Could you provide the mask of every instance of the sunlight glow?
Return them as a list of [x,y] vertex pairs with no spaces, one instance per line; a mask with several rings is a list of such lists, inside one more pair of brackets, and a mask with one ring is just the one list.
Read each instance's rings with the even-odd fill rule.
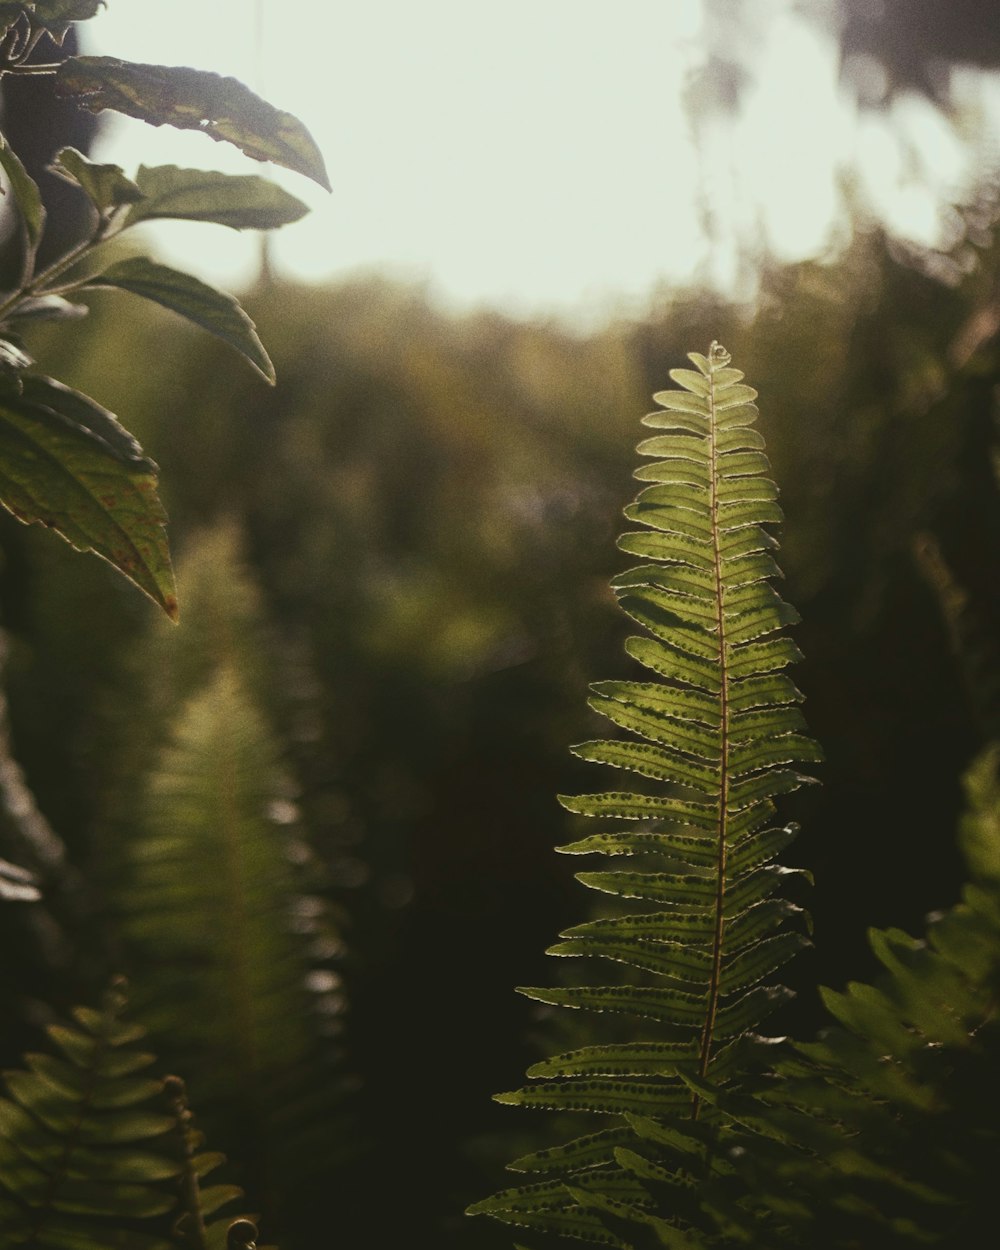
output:
[[[732,288],[753,239],[784,261],[822,252],[838,226],[838,171],[856,144],[864,179],[890,167],[901,189],[875,176],[875,198],[921,242],[930,238],[939,214],[934,195],[885,155],[885,137],[869,127],[852,140],[854,116],[838,89],[836,58],[829,38],[794,14],[791,0],[775,0],[740,120],[693,128],[683,106],[684,88],[704,55],[701,0],[634,0],[613,7],[602,0],[513,0],[490,11],[462,0],[367,0],[364,5],[304,5],[289,22],[277,0],[259,0],[262,39],[257,42],[250,0],[173,0],[158,7],[113,1],[89,34],[99,51],[142,61],[194,65],[234,75],[308,124],[325,155],[334,189],[332,198],[286,171],[265,171],[314,207],[311,216],[275,237],[271,256],[280,270],[315,281],[371,269],[428,285],[432,295],[463,308],[488,303],[519,314],[622,309],[666,284],[705,280]],[[242,155],[195,135],[114,118],[107,125],[97,156],[124,164],[169,162],[247,172]],[[209,227],[169,224],[149,229],[166,260],[192,267],[211,280],[237,287],[254,277],[260,254],[260,240]],[[913,122],[914,144],[930,144],[924,164],[948,164],[947,143],[925,119]]]

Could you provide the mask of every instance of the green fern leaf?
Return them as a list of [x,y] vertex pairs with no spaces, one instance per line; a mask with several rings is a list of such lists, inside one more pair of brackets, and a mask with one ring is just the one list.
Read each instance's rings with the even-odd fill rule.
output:
[[[156,1057],[141,1047],[146,1030],[123,1019],[125,996],[120,980],[109,990],[101,1009],[75,1008],[72,1026],[52,1025],[47,1032],[56,1052],[26,1055],[27,1070],[5,1073],[6,1097],[0,1097],[0,1225],[6,1246],[37,1250],[87,1250],[98,1245],[123,1250],[170,1250],[183,1220],[206,1236],[212,1229],[208,1219],[218,1207],[243,1197],[234,1185],[202,1189],[200,1180],[225,1160],[222,1155],[194,1154],[201,1142],[176,1077],[164,1081],[147,1075]],[[189,1236],[181,1244],[204,1247],[209,1243]],[[232,1216],[220,1219],[223,1240]]]
[[[872,931],[871,945],[885,972],[875,985],[851,984],[843,994],[823,993],[836,1025],[817,1042],[797,1047],[810,1063],[783,1062],[784,1084],[759,1102],[769,1124],[783,1123],[790,1147],[783,1158],[760,1169],[765,1189],[792,1181],[802,1195],[798,1244],[820,1247],[859,1244],[964,1246],[989,1243],[995,1231],[995,1163],[1000,1147],[996,1113],[996,1074],[1000,1060],[1000,1035],[996,1015],[1000,981],[1000,747],[994,746],[977,761],[965,781],[969,805],[958,832],[971,877],[960,903],[932,921],[922,942],[898,930]],[[803,1119],[813,1131],[829,1134],[814,1155],[803,1156],[802,1145],[812,1145],[802,1128]]]
[[179,567],[187,606],[184,630],[151,629],[137,658],[142,671],[127,702],[131,714],[119,724],[123,770],[106,836],[107,889],[116,901],[139,1015],[171,1065],[184,1073],[209,1131],[240,1162],[247,1189],[269,1195],[284,1233],[306,1225],[330,1172],[353,1147],[345,1122],[346,1086],[340,1043],[343,1004],[340,976],[330,966],[342,950],[324,891],[328,885],[297,817],[297,787],[289,774],[280,737],[272,727],[284,711],[273,658],[281,652],[267,628],[261,593],[242,562],[238,528],[225,522],[191,540]]
[[[779,1054],[773,1078],[736,1087],[686,1074],[683,1081],[713,1113],[714,1123],[690,1121],[681,1128],[649,1115],[627,1117],[640,1145],[617,1144],[613,1156],[666,1204],[664,1179],[654,1168],[699,1174],[699,1223],[719,1245],[735,1240],[770,1250],[850,1250],[861,1245],[896,1250],[919,1246],[962,1247],[995,1241],[995,1163],[1000,1146],[996,1114],[996,1076],[1000,1059],[996,1006],[1000,989],[1000,748],[993,748],[974,766],[967,781],[969,808],[960,830],[971,878],[957,907],[932,919],[924,941],[898,930],[872,931],[870,943],[884,970],[876,984],[851,983],[842,993],[823,992],[834,1024],[815,1041]],[[698,1172],[707,1129],[726,1145]]]
[[[267,813],[281,793],[278,749],[234,670],[225,666],[182,707],[173,736],[150,780],[143,829],[131,846],[132,881],[124,893],[125,931],[135,961],[149,970],[140,997],[145,1020],[181,1057],[206,1045],[229,1058],[199,1079],[205,1098],[234,1098],[266,1079],[266,1073],[285,1071],[301,1061],[308,1048],[303,953],[290,929],[286,912],[296,887],[283,829]],[[182,993],[187,1007],[179,1014],[175,1008]]]
[[116,1244],[148,1250],[166,1245],[136,1223],[172,1211],[176,1197],[166,1185],[181,1171],[162,1151],[163,1136],[174,1126],[170,1115],[155,1106],[163,1084],[140,1074],[154,1062],[154,1056],[136,1048],[144,1031],[121,1021],[125,998],[117,988],[108,995],[103,1011],[76,1009],[74,1026],[51,1029],[50,1037],[62,1054],[28,1055],[29,1071],[6,1073],[7,1098],[0,1099],[0,1222],[10,1244],[53,1250],[89,1236],[96,1245],[113,1227],[121,1230]]
[[[661,433],[640,443],[639,452],[656,460],[635,474],[646,485],[624,515],[645,528],[624,534],[620,547],[645,561],[611,582],[622,609],[645,629],[626,649],[659,680],[599,682],[592,687],[591,707],[621,734],[576,745],[574,755],[642,778],[642,788],[560,797],[565,808],[584,817],[641,823],[600,832],[560,848],[565,853],[609,856],[610,868],[576,874],[583,885],[618,900],[616,912],[565,931],[550,953],[624,967],[627,981],[521,990],[540,1002],[627,1017],[638,1039],[568,1052],[530,1069],[535,1083],[500,1097],[505,1103],[626,1117],[626,1135],[590,1137],[518,1162],[523,1170],[558,1170],[564,1186],[557,1208],[587,1226],[557,1228],[548,1215],[544,1228],[558,1234],[592,1238],[592,1218],[618,1240],[631,1228],[638,1244],[698,1245],[705,1203],[733,1230],[750,1216],[722,1192],[692,1197],[691,1177],[713,1174],[713,1151],[699,1121],[717,1133],[725,1120],[705,1091],[731,1087],[753,1050],[768,1051],[758,1025],[790,995],[772,976],[804,944],[799,909],[773,896],[792,874],[772,861],[794,836],[795,826],[775,827],[773,800],[809,780],[798,770],[822,759],[798,708],[802,696],[781,670],[800,657],[797,646],[779,632],[799,616],[773,589],[775,540],[765,527],[783,520],[760,436],[753,427],[756,395],[716,343],[706,357],[691,354],[696,368],[671,372],[679,388],[655,396],[662,409],[644,420]],[[527,1188],[475,1209],[518,1224],[542,1202],[549,1213],[556,1190]],[[643,1187],[663,1182],[679,1194],[664,1223]],[[640,1148],[637,1125],[687,1123],[687,1135],[656,1126]],[[641,1196],[613,1192],[626,1174]],[[646,904],[642,913],[626,909],[633,898]]]

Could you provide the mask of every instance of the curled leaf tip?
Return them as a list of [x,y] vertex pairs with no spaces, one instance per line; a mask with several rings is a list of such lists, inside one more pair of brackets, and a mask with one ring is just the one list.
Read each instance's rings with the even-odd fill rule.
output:
[[227,1250],[251,1250],[255,1247],[258,1230],[253,1222],[244,1218],[239,1218],[231,1223],[227,1231]]
[[714,368],[719,368],[727,366],[731,360],[731,355],[718,341],[713,340],[709,350],[709,361]]

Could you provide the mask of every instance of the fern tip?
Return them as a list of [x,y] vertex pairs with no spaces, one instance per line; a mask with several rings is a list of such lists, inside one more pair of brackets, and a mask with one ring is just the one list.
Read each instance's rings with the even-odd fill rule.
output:
[[250,1220],[245,1218],[240,1218],[233,1221],[228,1227],[226,1239],[227,1250],[251,1250],[255,1247],[258,1234],[257,1226]]
[[709,353],[709,360],[713,368],[720,368],[728,366],[731,361],[731,355],[717,340],[713,340],[710,346]]

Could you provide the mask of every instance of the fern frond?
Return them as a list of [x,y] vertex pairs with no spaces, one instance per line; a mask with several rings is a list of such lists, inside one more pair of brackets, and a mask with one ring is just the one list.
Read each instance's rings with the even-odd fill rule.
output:
[[115,758],[121,770],[101,826],[103,883],[121,923],[122,954],[133,983],[137,1010],[170,1066],[184,1073],[209,1134],[238,1160],[247,1189],[259,1195],[270,1220],[281,1209],[283,1235],[307,1224],[324,1183],[358,1141],[345,1127],[348,1079],[343,1058],[344,998],[339,964],[344,947],[327,893],[330,884],[298,817],[298,791],[277,726],[294,719],[278,685],[285,657],[267,623],[262,594],[240,554],[243,546],[236,524],[223,522],[190,539],[177,573],[186,612],[181,630],[155,622],[135,653],[131,683],[114,702]]
[[955,1247],[989,1243],[995,1231],[995,1161],[1000,1155],[997,1106],[1000,1036],[997,1009],[1000,998],[1000,745],[982,754],[966,778],[967,807],[958,835],[971,878],[958,905],[931,919],[924,941],[897,930],[871,931],[871,945],[885,972],[874,985],[850,984],[844,993],[824,992],[824,1002],[837,1023],[816,1042],[798,1046],[808,1065],[785,1062],[779,1109],[795,1128],[803,1111],[834,1127],[836,1140],[809,1160],[786,1161],[771,1182],[801,1184],[808,1218],[802,1221],[801,1244],[818,1247],[875,1244],[900,1247],[927,1244]]
[[203,1187],[202,1180],[223,1161],[223,1156],[196,1150],[201,1144],[177,1078],[158,1079],[148,1073],[156,1057],[141,1047],[146,1030],[123,1019],[126,1001],[121,981],[113,984],[100,1010],[77,1007],[71,1025],[52,1025],[47,1031],[55,1052],[27,1054],[28,1070],[5,1073],[6,1097],[0,1098],[0,1226],[4,1245],[32,1250],[85,1250],[98,1245],[121,1250],[167,1250],[181,1244],[196,1250],[222,1250],[233,1217],[209,1218],[244,1195],[236,1186]]
[[[851,983],[844,992],[823,994],[834,1023],[819,1039],[778,1057],[774,1078],[738,1091],[689,1077],[690,1083],[715,1110],[725,1130],[727,1186],[737,1202],[726,1209],[717,1202],[720,1175],[703,1177],[699,1190],[700,1223],[724,1245],[740,1225],[732,1213],[743,1213],[742,1242],[772,1250],[852,1250],[860,1246],[891,1250],[936,1245],[954,1250],[995,1241],[995,1161],[1000,1152],[997,1118],[997,1072],[1000,1068],[1000,793],[1000,748],[991,749],[975,764],[967,779],[968,809],[959,832],[971,879],[958,906],[932,919],[924,941],[897,930],[872,931],[869,940],[885,971],[874,984]],[[635,1134],[678,1167],[697,1151],[678,1146],[675,1133],[655,1120],[631,1118]]]
[[[291,930],[290,907],[297,891],[287,832],[268,812],[283,794],[277,746],[234,670],[225,667],[183,707],[172,740],[150,777],[142,829],[130,848],[131,881],[123,896],[126,936],[137,963],[148,970],[140,992],[146,1021],[183,1053],[207,1047],[221,1060],[200,1080],[204,1097],[234,1097],[301,1060],[307,1048],[309,999],[304,989],[304,951]],[[187,999],[184,1011],[177,1013],[178,1002]]]
[[[773,982],[774,972],[807,941],[791,921],[802,913],[774,895],[791,873],[773,862],[796,830],[774,825],[775,799],[809,780],[798,769],[822,759],[798,707],[803,697],[783,671],[800,653],[780,631],[799,617],[774,589],[776,541],[765,527],[783,520],[756,422],[755,392],[716,343],[706,356],[691,354],[695,369],[671,372],[679,388],[655,395],[661,408],[643,421],[658,432],[637,449],[655,461],[636,472],[646,485],[624,515],[642,527],[623,534],[619,546],[644,561],[612,581],[620,606],[646,633],[627,642],[627,651],[654,676],[650,681],[604,681],[593,686],[590,706],[621,733],[574,746],[577,757],[636,775],[640,786],[560,798],[570,812],[596,819],[629,822],[559,848],[566,853],[606,856],[610,867],[576,874],[581,883],[617,901],[612,913],[565,931],[550,953],[624,965],[625,976],[607,984],[521,989],[541,1002],[628,1017],[638,1038],[568,1052],[531,1070],[535,1083],[499,1097],[502,1102],[626,1118],[624,1138],[613,1128],[607,1139],[615,1187],[643,1190],[661,1172],[680,1197],[666,1208],[672,1222],[652,1231],[663,1244],[697,1244],[694,1213],[703,1201],[671,1167],[696,1176],[710,1170],[717,1114],[705,1091],[731,1084],[765,1047],[756,1030],[790,993]],[[561,1231],[550,1216],[555,1199],[544,1199],[547,1229],[590,1239],[594,1222],[616,1239],[632,1217],[636,1234],[650,1235],[651,1222],[602,1179],[596,1197],[580,1201],[605,1159],[598,1134],[537,1157],[545,1171],[559,1158]],[[664,1164],[635,1133],[636,1122],[687,1125],[673,1142],[674,1164]],[[535,1208],[528,1187],[471,1208],[521,1225]]]
[[178,562],[177,579],[184,605],[184,625],[180,630],[164,618],[153,622],[126,659],[119,688],[113,691],[105,710],[109,740],[105,749],[115,768],[109,787],[109,808],[101,813],[98,834],[107,847],[99,858],[102,872],[116,862],[115,847],[128,839],[139,801],[138,792],[157,753],[165,747],[180,707],[208,682],[222,664],[239,670],[258,703],[268,705],[272,683],[265,659],[273,649],[265,624],[260,592],[243,558],[241,533],[235,522],[223,521],[190,537]]
[[145,1031],[122,1021],[124,996],[117,988],[108,994],[102,1010],[76,1008],[73,1026],[52,1026],[48,1035],[60,1053],[26,1055],[29,1071],[5,1073],[6,1097],[0,1100],[0,1222],[7,1245],[53,1250],[75,1245],[98,1244],[116,1234],[114,1244],[139,1250],[161,1250],[167,1242],[143,1231],[140,1222],[170,1213],[176,1200],[167,1183],[179,1175],[179,1166],[156,1147],[173,1126],[173,1118],[158,1106],[163,1084],[146,1073],[155,1056],[136,1048]]
[[[174,1237],[184,1246],[197,1250],[256,1250],[257,1225],[247,1217],[218,1216],[220,1209],[243,1197],[243,1192],[238,1186],[216,1183],[206,1187],[203,1182],[225,1159],[221,1154],[205,1152],[203,1134],[195,1128],[184,1082],[177,1076],[168,1076],[163,1083],[173,1116],[173,1139],[180,1162],[178,1182],[179,1198],[173,1223]],[[260,1250],[275,1250],[263,1246]]]
[[181,709],[172,738],[149,777],[140,822],[128,845],[130,872],[120,898],[124,938],[133,968],[138,1012],[172,1063],[185,1072],[212,1133],[246,1165],[248,1187],[295,1211],[298,1191],[329,1167],[340,1145],[336,1126],[343,1113],[343,1083],[334,1049],[322,1034],[328,1010],[338,1011],[336,975],[320,968],[311,953],[325,909],[321,898],[301,892],[300,844],[284,818],[289,806],[277,744],[237,673],[224,665]]

